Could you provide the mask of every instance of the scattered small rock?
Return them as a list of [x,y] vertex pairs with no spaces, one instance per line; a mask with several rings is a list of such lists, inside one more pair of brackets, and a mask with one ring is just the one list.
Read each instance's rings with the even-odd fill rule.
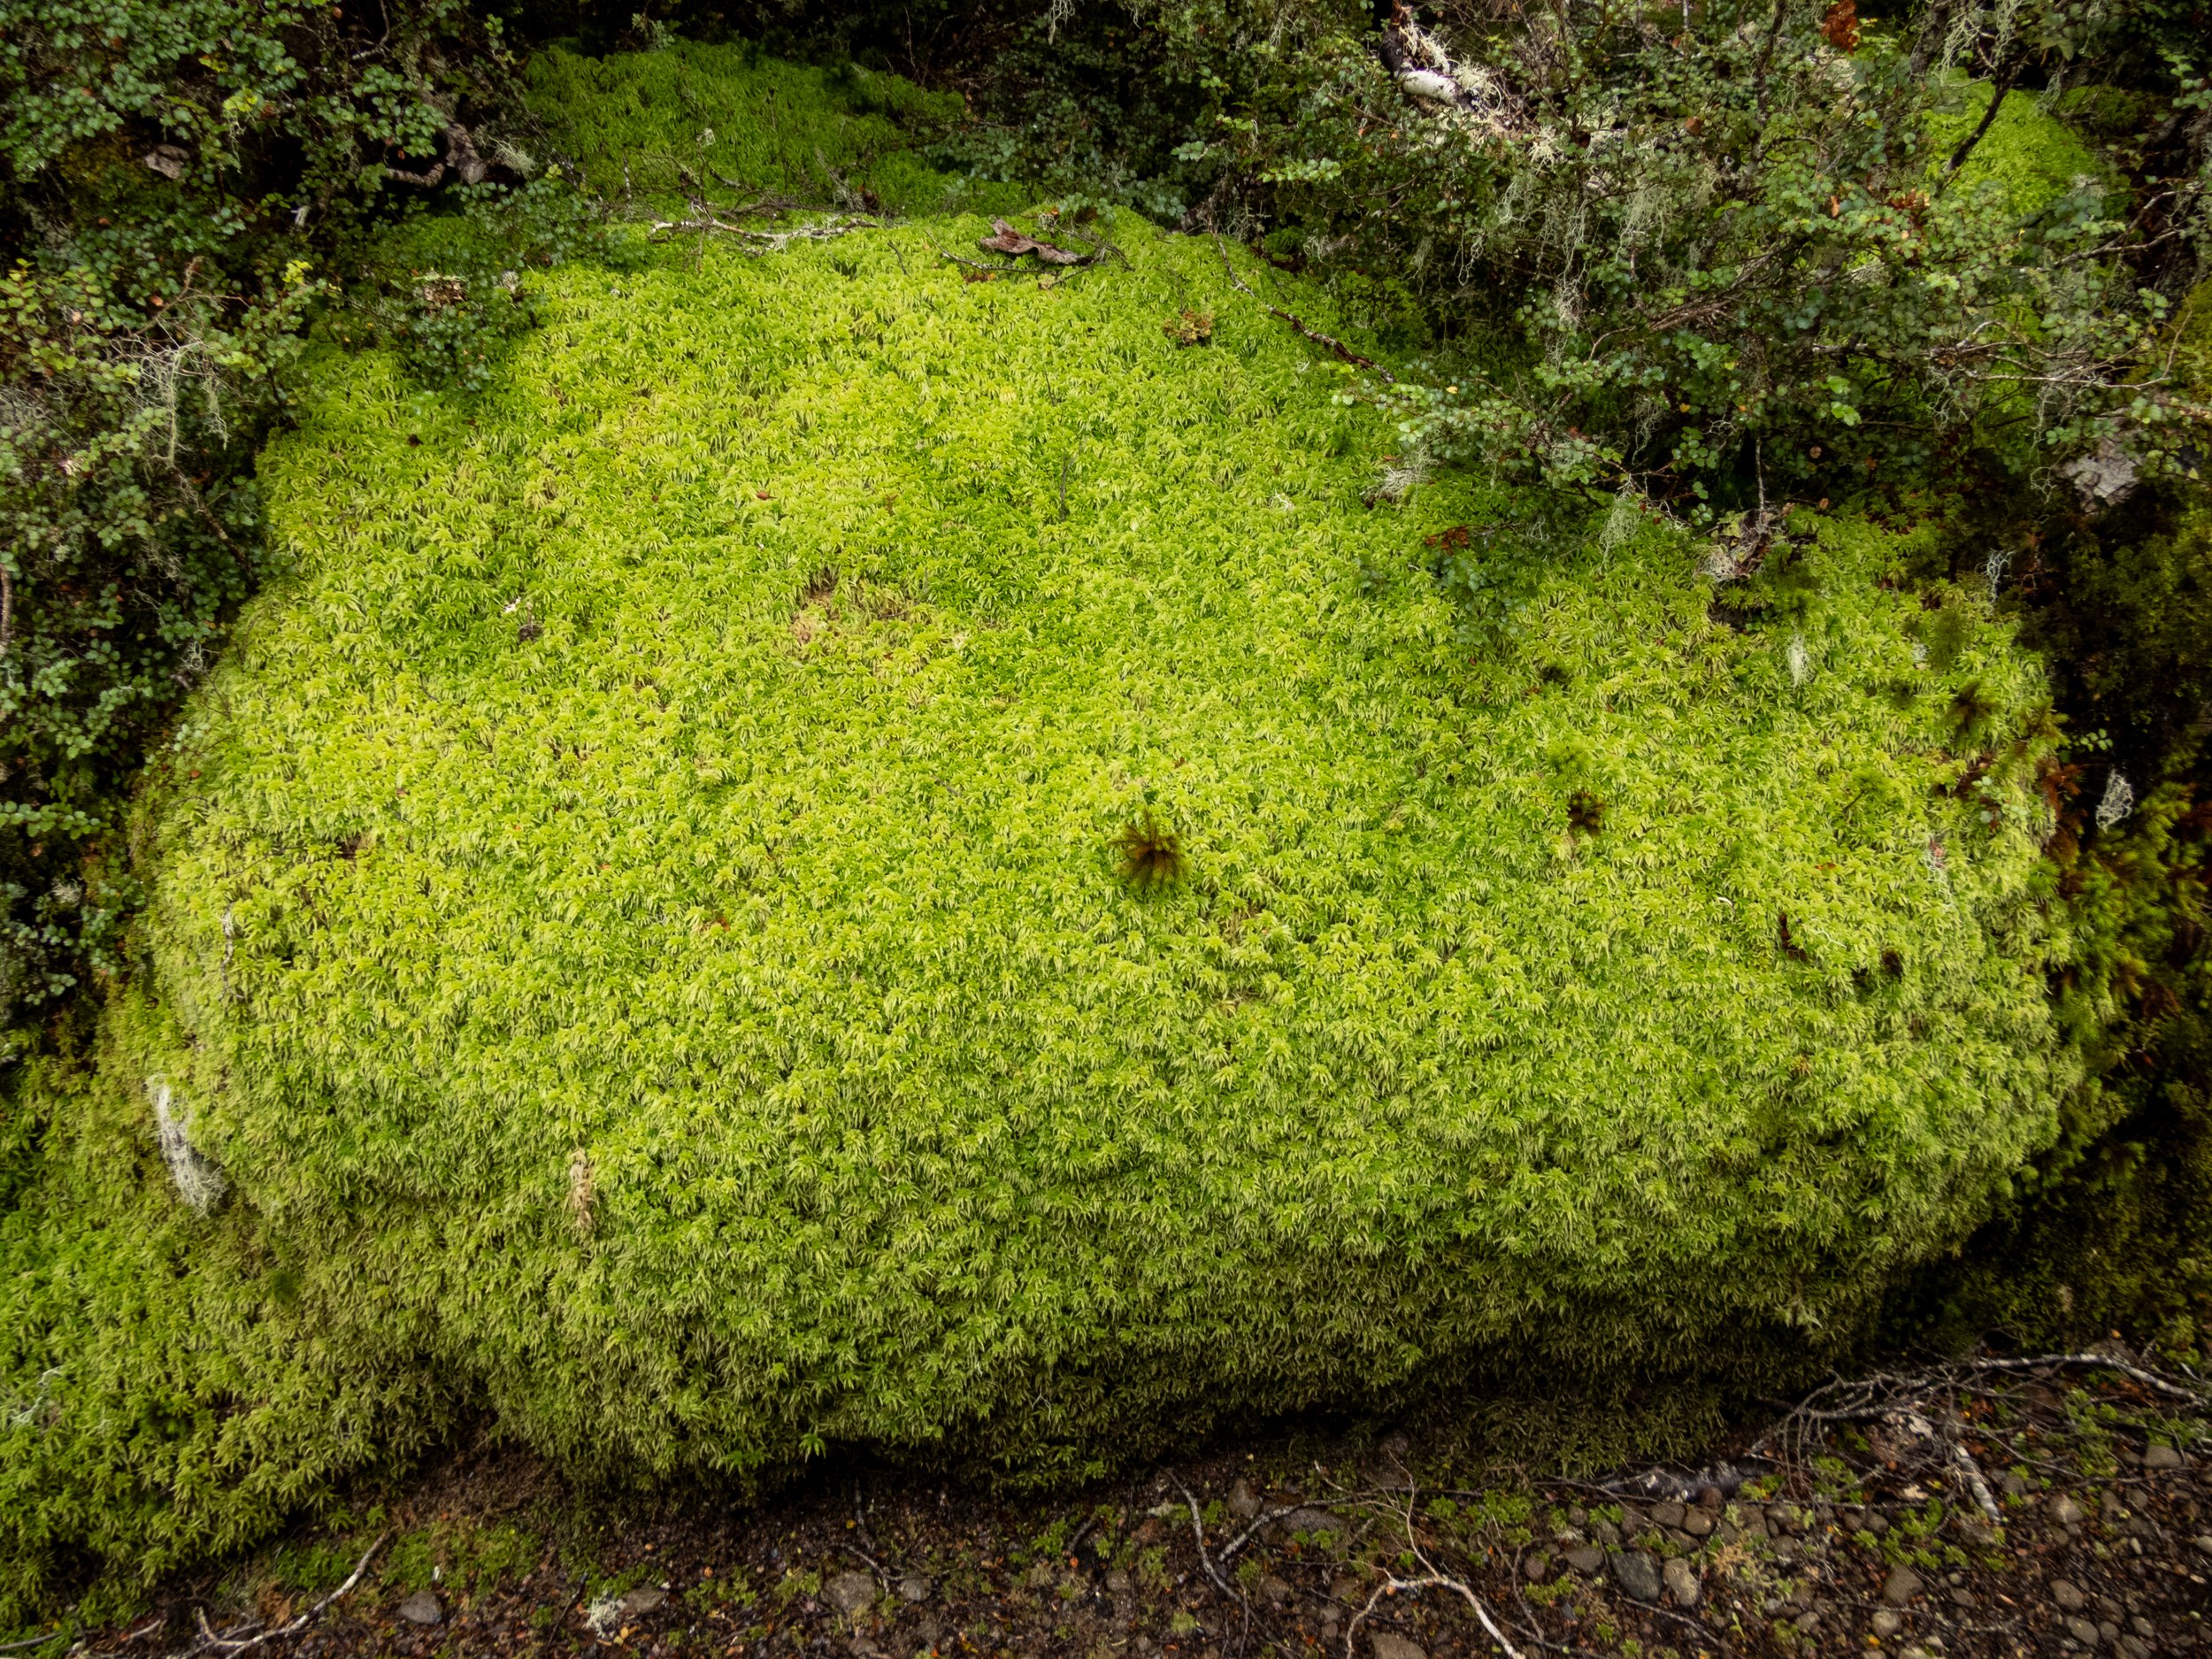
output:
[[2086,1599],[2082,1591],[2070,1581],[2063,1578],[2053,1579],[2049,1587],[2053,1601],[2062,1609],[2068,1612],[2078,1612],[2086,1606]]
[[1133,1590],[1133,1582],[1129,1572],[1121,1569],[1116,1569],[1106,1574],[1105,1586],[1110,1594],[1120,1595],[1131,1594]]
[[1712,1512],[1701,1507],[1686,1509],[1680,1529],[1694,1539],[1704,1539],[1715,1531],[1716,1520]]
[[1686,1506],[1678,1502],[1663,1502],[1654,1505],[1651,1511],[1651,1518],[1663,1527],[1678,1529],[1682,1527],[1686,1513]]
[[396,1610],[398,1617],[408,1623],[419,1625],[432,1626],[442,1623],[444,1613],[441,1601],[434,1594],[426,1590],[415,1593],[400,1602]]
[[1414,1641],[1393,1632],[1376,1632],[1371,1638],[1372,1659],[1427,1659],[1425,1650]]
[[2161,1442],[2153,1442],[2147,1448],[2143,1457],[2143,1466],[2147,1471],[2177,1471],[2185,1466],[2185,1459],[2175,1447]]
[[1261,1596],[1271,1606],[1279,1608],[1287,1604],[1294,1595],[1293,1586],[1279,1577],[1271,1574],[1262,1577],[1256,1586]]
[[1667,1560],[1663,1564],[1662,1574],[1665,1587],[1678,1608],[1686,1609],[1695,1606],[1700,1598],[1701,1584],[1696,1569],[1687,1561],[1678,1557]]
[[[871,1573],[854,1571],[835,1575],[824,1586],[824,1594],[828,1601],[848,1617],[856,1618],[874,1604],[877,1595],[876,1581]],[[1041,1567],[1048,1585],[1052,1581],[1049,1569]]]
[[1901,1630],[1903,1622],[1901,1616],[1893,1609],[1885,1608],[1875,1612],[1870,1621],[1872,1632],[1878,1639],[1886,1640],[1893,1638]]
[[1568,1566],[1576,1572],[1587,1576],[1598,1571],[1605,1559],[1603,1551],[1595,1545],[1585,1544],[1565,1551],[1563,1559]]
[[1341,1533],[1345,1529],[1345,1523],[1333,1512],[1317,1507],[1307,1506],[1295,1509],[1283,1519],[1283,1525],[1293,1533],[1317,1534],[1325,1532]]
[[1909,1565],[1900,1564],[1893,1569],[1886,1579],[1881,1592],[1882,1599],[1892,1607],[1903,1608],[1923,1593],[1924,1586],[1920,1575]]
[[1262,1502],[1247,1480],[1240,1479],[1234,1483],[1227,1501],[1228,1509],[1240,1518],[1248,1520],[1261,1513]]
[[2055,1524],[2068,1527],[2078,1525],[2082,1520],[2084,1513],[2079,1505],[2070,1496],[2062,1494],[2051,1501],[2047,1511]]
[[1552,1560],[1551,1551],[1537,1548],[1524,1558],[1522,1564],[1523,1576],[1531,1583],[1542,1582],[1549,1576]]
[[626,1593],[620,1599],[619,1606],[624,1616],[632,1618],[641,1617],[661,1609],[669,1600],[668,1592],[661,1587],[641,1586]]
[[928,1578],[920,1574],[908,1574],[900,1580],[897,1590],[902,1601],[910,1604],[916,1604],[927,1601],[932,1592],[932,1582]]
[[1613,1577],[1623,1591],[1635,1600],[1645,1602],[1656,1602],[1663,1588],[1661,1573],[1655,1559],[1645,1550],[1629,1549],[1613,1555],[1610,1560]]
[[2064,1622],[2064,1627],[2073,1639],[2085,1647],[2093,1648],[2100,1644],[2101,1637],[2098,1627],[2086,1618],[2077,1616],[2068,1617]]

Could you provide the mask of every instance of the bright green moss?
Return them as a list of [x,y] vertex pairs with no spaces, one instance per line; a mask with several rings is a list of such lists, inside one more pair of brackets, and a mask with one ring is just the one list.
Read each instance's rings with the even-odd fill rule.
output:
[[[97,1078],[24,1079],[7,1126],[44,1138],[0,1231],[0,1596],[81,1549],[150,1571],[253,1530],[383,1450],[419,1444],[460,1400],[578,1466],[626,1473],[761,1467],[836,1440],[978,1453],[1033,1472],[1139,1454],[1166,1425],[1354,1398],[1488,1368],[1698,1366],[1841,1330],[1884,1276],[1955,1240],[2054,1125],[2074,1063],[2053,1039],[2040,977],[2056,949],[2037,882],[2039,672],[1967,595],[1932,613],[1880,583],[1901,549],[1863,525],[1810,526],[1718,620],[1695,550],[1657,533],[1551,544],[1509,649],[1476,642],[1420,568],[1424,538],[1461,524],[1532,549],[1536,503],[1464,483],[1425,488],[1402,511],[1361,504],[1390,434],[1333,396],[1343,376],[1225,283],[1214,247],[1122,224],[1133,266],[972,286],[933,257],[983,227],[943,219],[755,261],[718,244],[640,272],[560,271],[494,396],[470,404],[411,391],[388,359],[337,360],[262,473],[292,573],[255,603],[144,803],[145,968],[109,1008]],[[154,1147],[154,1079],[232,1189],[205,1220],[181,1208]],[[1180,842],[1180,879],[1137,891],[1118,843],[1147,810]],[[1213,345],[1179,350],[1160,326],[1187,308],[1216,313]]]
[[[2037,94],[2012,92],[1961,170],[1957,183],[1963,186],[1994,185],[2008,214],[2024,217],[2044,210],[2085,180],[2102,180],[2108,169],[2071,128],[2046,111]],[[1986,81],[1968,81],[1960,109],[1930,122],[1932,150],[1939,165],[1947,162],[1959,142],[1976,128],[1988,107],[1990,88]]]
[[618,201],[634,192],[674,202],[685,192],[676,169],[689,169],[694,188],[726,204],[733,188],[776,192],[825,205],[861,205],[863,192],[893,211],[927,211],[941,209],[967,188],[962,180],[933,170],[916,152],[918,142],[965,118],[959,95],[926,92],[900,78],[853,66],[812,67],[762,57],[749,48],[677,42],[660,50],[592,59],[557,50],[537,54],[529,61],[529,101],[597,193]]
[[[167,1077],[249,1207],[304,1267],[306,1299],[365,1346],[402,1321],[435,1368],[478,1381],[517,1430],[575,1460],[649,1468],[761,1463],[816,1440],[1085,1440],[1195,1402],[1302,1405],[1505,1345],[1566,1363],[1680,1357],[1731,1326],[1832,1316],[1882,1271],[1952,1239],[2053,1122],[2030,795],[2007,780],[1988,812],[1941,798],[1948,688],[1972,679],[2009,730],[2040,692],[2033,668],[1971,618],[1947,680],[1912,664],[1916,603],[1878,590],[1880,541],[1837,528],[1809,558],[1820,589],[1800,620],[1739,635],[1712,620],[1688,551],[1658,541],[1561,557],[1511,657],[1472,656],[1422,578],[1363,589],[1362,568],[1404,571],[1427,529],[1514,522],[1510,497],[1440,489],[1408,514],[1361,506],[1381,434],[1329,400],[1335,376],[1225,287],[1210,245],[1138,237],[1135,266],[1061,287],[962,284],[908,232],[783,259],[555,280],[552,324],[474,417],[403,392],[379,362],[348,366],[265,471],[297,576],[260,603],[199,706],[188,772],[150,826],[154,967],[119,1021],[131,1070]],[[1182,837],[1185,880],[1146,897],[1122,882],[1113,839],[1149,803]],[[1173,349],[1157,320],[1184,303],[1217,311],[1211,349]],[[1573,790],[1603,800],[1601,832],[1570,833]],[[1926,687],[1908,712],[1870,692],[1897,680]]]

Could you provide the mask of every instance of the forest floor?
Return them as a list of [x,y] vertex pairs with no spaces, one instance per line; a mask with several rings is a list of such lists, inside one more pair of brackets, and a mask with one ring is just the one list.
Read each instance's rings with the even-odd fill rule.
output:
[[764,1502],[613,1499],[573,1489],[536,1460],[509,1448],[464,1452],[396,1486],[368,1507],[299,1530],[246,1561],[162,1588],[132,1623],[84,1637],[72,1651],[96,1655],[1071,1655],[1072,1659],[1214,1659],[1327,1654],[1379,1659],[1491,1655],[1894,1654],[1910,1659],[2100,1652],[2134,1658],[2212,1651],[2205,1617],[2212,1565],[2212,1438],[2188,1379],[2131,1371],[1986,1359],[1839,1383],[1719,1448],[1706,1469],[1583,1482],[1511,1473],[1455,1487],[1406,1434],[1250,1440],[1072,1494],[1018,1497],[887,1472],[824,1472]]

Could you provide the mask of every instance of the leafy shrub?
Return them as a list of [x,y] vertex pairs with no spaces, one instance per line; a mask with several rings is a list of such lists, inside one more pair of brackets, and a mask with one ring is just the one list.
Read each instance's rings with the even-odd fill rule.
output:
[[157,0],[130,4],[0,3],[0,1062],[12,1058],[86,972],[114,972],[113,937],[134,897],[104,849],[130,779],[219,647],[230,613],[262,574],[263,547],[250,457],[284,403],[280,376],[299,326],[358,229],[392,214],[403,176],[437,154],[502,76],[497,28],[453,0],[396,1],[378,17],[281,0]]
[[[1362,494],[1387,434],[1332,400],[1341,376],[1226,282],[1210,243],[1126,234],[1133,268],[971,286],[929,256],[983,229],[974,219],[868,234],[767,261],[681,249],[640,273],[553,272],[535,330],[481,400],[423,396],[388,357],[334,362],[262,473],[288,573],[252,604],[145,801],[146,967],[109,1006],[99,1080],[38,1108],[75,1154],[42,1158],[5,1236],[6,1394],[38,1408],[0,1419],[7,1549],[22,1584],[50,1550],[226,1537],[376,1445],[408,1402],[483,1398],[513,1432],[583,1469],[761,1469],[834,1440],[1061,1471],[1222,1411],[1383,1395],[1435,1370],[1528,1361],[1653,1368],[1842,1333],[1885,1275],[1958,1237],[2055,1127],[2070,1064],[2053,1044],[2040,976],[2065,941],[2037,884],[2040,673],[1971,603],[1948,672],[1916,664],[1892,540],[1860,524],[1804,521],[1722,616],[1693,548],[1654,527],[1563,550],[1532,577],[1514,644],[1471,655],[1423,540],[1460,524],[1511,533],[1527,498],[1463,480],[1371,511]],[[165,1194],[146,1088],[153,1078],[234,1197],[198,1222]],[[1116,844],[1150,793],[1182,879],[1134,892]],[[142,1431],[196,1498],[88,1519],[142,1455]],[[113,1414],[184,1328],[173,1419],[138,1431]],[[1955,751],[1942,710],[1970,680],[1991,703],[1987,751]],[[1177,349],[1158,319],[1212,310],[1212,348]],[[1601,833],[1569,828],[1576,792],[1603,801]],[[339,1442],[287,1403],[315,1401],[348,1425]]]
[[[2133,198],[2064,128],[2019,98],[1982,133],[1974,94],[1924,58],[1909,34],[1837,42],[1818,4],[1708,5],[1663,30],[1633,9],[1525,16],[1479,4],[1439,6],[1437,69],[1412,63],[1419,40],[1402,35],[1394,80],[1369,27],[1317,6],[1300,10],[1305,36],[1248,88],[1245,108],[1222,107],[1201,145],[1249,180],[1246,209],[1298,227],[1302,258],[1337,280],[1391,275],[1408,282],[1444,347],[1428,372],[1375,392],[1427,453],[1563,483],[1637,492],[1680,503],[1693,518],[1790,494],[1846,497],[1878,470],[1893,480],[1939,475],[1960,447],[1991,447],[2016,475],[2123,430],[2139,449],[2171,450],[2195,415],[2133,364],[2186,284],[2185,237],[2131,229]],[[2192,185],[2155,216],[2192,227],[2202,204]]]

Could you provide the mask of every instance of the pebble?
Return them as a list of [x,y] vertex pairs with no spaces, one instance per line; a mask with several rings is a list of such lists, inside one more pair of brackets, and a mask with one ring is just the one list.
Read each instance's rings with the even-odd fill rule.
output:
[[2143,1459],[2143,1467],[2147,1471],[2175,1471],[2185,1467],[2185,1461],[2183,1455],[2176,1448],[2164,1443],[2154,1442],[2147,1448]]
[[1923,1593],[1924,1585],[1919,1574],[1909,1566],[1900,1564],[1893,1569],[1886,1579],[1881,1591],[1882,1599],[1892,1607],[1903,1608]]
[[1377,1632],[1371,1636],[1371,1649],[1373,1659],[1427,1659],[1425,1650],[1414,1641],[1393,1632]]
[[1234,1484],[1227,1500],[1227,1506],[1230,1511],[1240,1518],[1248,1520],[1259,1514],[1263,1506],[1259,1498],[1246,1479],[1240,1478]]
[[2073,1639],[2085,1647],[2093,1648],[2099,1645],[2101,1636],[2096,1625],[2085,1618],[2078,1616],[2066,1618],[2064,1627]]
[[1635,1600],[1645,1602],[1656,1602],[1662,1591],[1662,1577],[1657,1563],[1652,1555],[1642,1550],[1624,1550],[1611,1557],[1610,1564],[1614,1578],[1624,1593]]
[[1903,1622],[1901,1615],[1895,1610],[1885,1608],[1875,1612],[1870,1619],[1870,1629],[1878,1639],[1886,1640],[1893,1637],[1901,1630]]
[[665,1590],[655,1587],[644,1586],[629,1591],[620,1598],[619,1608],[625,1617],[635,1618],[657,1610],[668,1601],[669,1596]]
[[[867,1572],[854,1571],[835,1575],[824,1586],[824,1593],[827,1600],[847,1617],[856,1618],[873,1605],[878,1593],[875,1579]],[[1044,1569],[1047,1584],[1050,1582],[1049,1568]]]
[[1563,1557],[1567,1565],[1575,1571],[1586,1575],[1594,1574],[1601,1566],[1605,1559],[1603,1551],[1594,1545],[1584,1544],[1566,1551]]
[[932,1581],[921,1574],[908,1574],[900,1580],[897,1588],[901,1600],[911,1605],[927,1601],[932,1592]]
[[1279,1577],[1270,1574],[1263,1577],[1258,1582],[1256,1588],[1263,1598],[1271,1606],[1279,1608],[1288,1603],[1294,1594],[1293,1586]]
[[1543,1582],[1549,1574],[1552,1557],[1549,1550],[1539,1548],[1531,1552],[1523,1561],[1522,1571],[1525,1578],[1531,1583]]
[[1682,1530],[1694,1539],[1702,1539],[1710,1535],[1715,1529],[1716,1522],[1713,1513],[1701,1507],[1686,1510],[1682,1525]]
[[2086,1599],[2082,1591],[2069,1580],[2060,1578],[2052,1580],[2050,1592],[2053,1601],[2062,1609],[2068,1612],[2079,1612],[2086,1604]]
[[1294,1509],[1283,1518],[1282,1525],[1291,1532],[1310,1534],[1327,1532],[1342,1533],[1345,1530],[1345,1525],[1341,1518],[1326,1509],[1311,1506],[1305,1506]]
[[1133,1589],[1133,1582],[1129,1573],[1125,1570],[1116,1569],[1108,1573],[1105,1579],[1105,1586],[1110,1594],[1120,1595],[1131,1594]]
[[1678,1557],[1667,1560],[1663,1564],[1662,1574],[1665,1587],[1678,1608],[1686,1609],[1694,1607],[1700,1598],[1701,1586],[1697,1571],[1688,1561]]
[[2055,1524],[2068,1527],[2079,1525],[2084,1513],[2079,1505],[2070,1496],[2062,1494],[2050,1502],[2047,1511]]
[[1678,1502],[1664,1502],[1653,1505],[1650,1517],[1661,1526],[1672,1529],[1680,1529],[1686,1515],[1686,1506]]
[[415,1593],[403,1600],[396,1610],[402,1620],[414,1624],[428,1626],[442,1623],[444,1616],[442,1603],[435,1594],[426,1590]]

